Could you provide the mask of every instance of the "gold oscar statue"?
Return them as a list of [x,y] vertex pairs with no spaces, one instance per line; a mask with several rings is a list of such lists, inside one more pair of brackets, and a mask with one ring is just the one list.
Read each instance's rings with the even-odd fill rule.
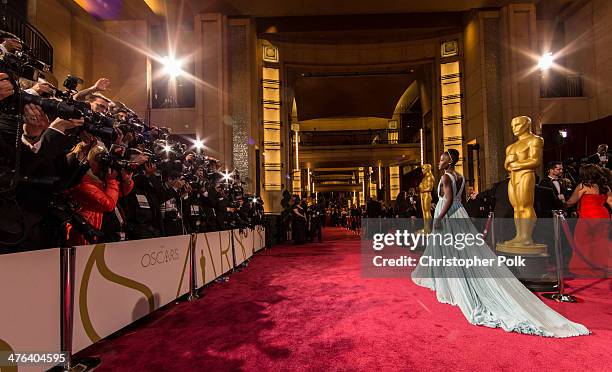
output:
[[430,164],[424,164],[421,166],[424,177],[419,185],[422,211],[424,222],[424,232],[429,234],[431,227],[431,220],[432,218],[431,213],[432,195],[431,193],[434,187],[435,179],[432,173],[431,166]]
[[513,254],[542,254],[546,252],[546,245],[533,243],[532,235],[537,219],[534,208],[535,178],[535,170],[541,165],[543,154],[543,146],[544,142],[542,138],[532,133],[531,128],[531,119],[526,116],[519,116],[512,119],[511,124],[513,133],[518,139],[506,148],[506,156],[504,164],[505,169],[510,172],[510,181],[508,187],[508,194],[510,202],[514,209],[514,223],[516,230],[516,236],[511,240],[497,244],[497,251]]

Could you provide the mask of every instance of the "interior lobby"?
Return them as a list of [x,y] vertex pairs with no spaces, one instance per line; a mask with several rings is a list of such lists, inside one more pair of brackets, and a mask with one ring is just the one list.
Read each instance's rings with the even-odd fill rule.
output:
[[[26,97],[12,102],[21,112],[9,141],[4,140],[3,106],[0,102],[0,211],[0,282],[11,302],[0,315],[0,372],[43,371],[55,365],[3,364],[5,354],[59,351],[63,371],[372,371],[574,371],[580,368],[606,372],[612,364],[612,222],[612,27],[612,0],[10,0],[0,2],[0,101],[4,100],[2,81],[14,83],[7,96]],[[483,232],[484,257],[528,257],[528,265],[544,265],[533,281],[513,277],[534,272],[484,274],[417,278],[417,270],[370,275],[363,269],[375,238],[396,229],[390,219],[416,234],[465,231],[446,222],[453,213],[473,232]],[[46,184],[33,179],[30,169],[73,182],[53,196],[70,194],[70,216],[57,225],[45,224],[48,213],[39,200]],[[39,80],[15,78],[8,58],[15,38],[21,43],[14,55],[27,52],[47,66]],[[4,189],[5,141],[14,152],[15,197]],[[599,225],[581,229],[585,196],[593,198]],[[23,237],[4,253],[4,243],[30,222],[34,243]],[[57,107],[36,98],[40,84],[52,88]],[[583,259],[588,275],[575,274],[575,259]],[[511,233],[494,226],[495,219],[511,221]],[[47,123],[38,135],[31,135],[34,119]],[[429,242],[406,255],[431,253]],[[108,107],[101,120],[96,111],[97,99]],[[507,300],[478,302],[482,293]],[[534,227],[536,219],[550,222],[551,228]],[[544,245],[538,240],[545,232],[555,237]],[[479,256],[474,250],[459,248],[460,255]],[[13,203],[24,217],[12,217]],[[113,112],[110,125],[98,124]],[[60,98],[71,110],[58,110]],[[557,297],[542,296],[543,287]]]
[[[222,1],[132,1],[105,13],[94,1],[30,0],[20,9],[53,47],[53,74],[60,82],[67,73],[81,77],[87,86],[103,75],[113,82],[110,98],[117,97],[149,121],[171,128],[173,132],[204,139],[209,153],[246,178],[249,190],[263,196],[267,212],[280,212],[280,193],[286,189],[295,194],[343,193],[363,205],[368,196],[392,203],[400,190],[417,186],[420,163],[437,163],[437,154],[451,147],[461,152],[459,167],[477,192],[504,178],[503,151],[513,139],[509,123],[517,115],[531,116],[535,132],[551,139],[546,150],[550,160],[577,151],[584,157],[596,151],[597,141],[560,144],[559,129],[567,130],[570,136],[584,136],[587,127],[610,138],[609,118],[612,111],[609,39],[611,6],[605,1],[438,1],[427,3],[412,1],[352,1],[350,6],[339,1],[282,2]],[[169,91],[161,75],[161,57],[174,57],[189,76],[178,77],[179,92]],[[549,51],[555,58],[551,72],[538,69],[539,59]]]

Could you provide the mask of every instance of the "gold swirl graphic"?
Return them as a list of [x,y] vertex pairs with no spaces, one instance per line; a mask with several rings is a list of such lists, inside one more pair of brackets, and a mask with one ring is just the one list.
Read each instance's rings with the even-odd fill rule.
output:
[[256,230],[259,236],[260,240],[259,239],[260,245],[259,243],[260,248],[264,248],[262,247],[265,246],[265,239],[262,233],[264,231],[262,227],[258,226],[257,230]]
[[[1,339],[0,340],[0,352],[7,353],[14,353],[14,351],[12,347],[5,341]],[[0,372],[17,372],[18,370],[18,366],[6,366],[0,365]]]
[[88,309],[87,299],[89,282],[93,268],[94,262],[101,276],[109,281],[135,290],[141,292],[147,299],[149,307],[149,312],[153,312],[155,307],[153,295],[152,291],[145,285],[114,273],[107,266],[104,255],[105,251],[105,244],[97,244],[94,248],[87,262],[85,267],[79,292],[79,307],[82,323],[85,331],[90,340],[94,343],[102,339],[95,330],[91,321]]
[[180,292],[187,266],[192,251],[191,247],[194,247],[196,243],[197,239],[197,235],[195,234],[191,234],[185,260],[180,278],[176,295],[177,299],[180,295]]
[[246,260],[247,256],[246,250],[244,245],[243,243],[243,239],[242,234],[238,233],[236,239],[236,241],[241,248],[243,256],[242,255],[243,260]]
[[[210,246],[208,239],[208,234],[204,234],[204,237],[206,242],[206,246],[210,257],[213,270],[214,278],[217,278],[217,273],[214,260],[212,254]],[[205,274],[206,270],[206,257],[203,250],[201,250],[200,264],[202,275],[202,279],[204,284],[206,284],[206,278]]]
[[[232,264],[230,262],[229,257],[228,255],[231,249],[231,245],[232,241],[231,236],[228,240],[228,246],[225,250],[221,249],[222,239],[222,235],[220,230],[219,232],[220,244],[221,256],[225,256],[226,257],[226,261],[228,265],[228,270],[232,268]],[[223,273],[223,261],[221,261],[221,269]]]

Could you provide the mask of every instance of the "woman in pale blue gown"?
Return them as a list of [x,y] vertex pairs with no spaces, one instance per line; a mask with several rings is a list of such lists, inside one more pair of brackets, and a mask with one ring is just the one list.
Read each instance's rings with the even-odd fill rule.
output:
[[[412,280],[418,285],[434,290],[440,302],[458,306],[471,324],[485,326],[493,328],[500,327],[506,331],[542,336],[562,338],[590,334],[589,330],[582,325],[570,321],[547,306],[515,277],[507,267],[503,265],[462,267],[458,266],[442,266],[435,267],[418,265],[412,273]],[[440,181],[437,192],[440,197],[434,212],[434,233],[451,234],[479,233],[471,222],[467,213],[461,203],[461,197],[464,186],[464,178],[453,169],[460,155],[456,150],[448,150],[440,156],[439,169],[446,171]],[[495,259],[497,257],[486,244],[473,244],[462,249],[436,241],[426,247],[424,255],[433,259],[445,257]]]

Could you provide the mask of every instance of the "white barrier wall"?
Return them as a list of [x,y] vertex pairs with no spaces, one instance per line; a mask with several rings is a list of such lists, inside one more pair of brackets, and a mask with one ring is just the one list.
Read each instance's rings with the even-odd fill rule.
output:
[[74,319],[74,336],[73,347],[76,352],[105,337],[181,296],[189,291],[189,249],[190,235],[178,236],[76,247]]
[[241,230],[232,230],[232,233],[234,242],[235,262],[237,266],[241,264],[252,256],[254,252],[254,230],[248,229],[249,228]]
[[[75,247],[75,260],[73,353],[77,352],[124,327],[164,305],[189,292],[190,256],[190,242],[193,238],[197,288],[201,287],[228,272],[234,267],[234,260],[238,265],[265,246],[265,229],[259,225],[255,230],[246,230],[241,234],[238,230],[130,241]],[[0,278],[3,300],[0,309],[0,351],[45,352],[60,352],[60,248],[29,252],[0,255]],[[0,372],[41,371],[51,366],[39,366],[32,368],[22,365],[18,367],[0,367]]]
[[211,282],[233,268],[233,258],[231,242],[231,231],[222,231],[218,232],[213,232],[196,234],[195,248],[196,270],[196,286],[199,288]]
[[254,235],[254,252],[256,252],[264,248],[266,244],[265,227],[260,225],[255,226]]
[[[37,251],[0,255],[0,281],[1,285],[0,318],[0,351],[31,352],[60,352],[60,249],[48,249]],[[24,365],[18,367],[0,367],[0,371],[41,371],[53,367],[50,365],[33,367]]]

